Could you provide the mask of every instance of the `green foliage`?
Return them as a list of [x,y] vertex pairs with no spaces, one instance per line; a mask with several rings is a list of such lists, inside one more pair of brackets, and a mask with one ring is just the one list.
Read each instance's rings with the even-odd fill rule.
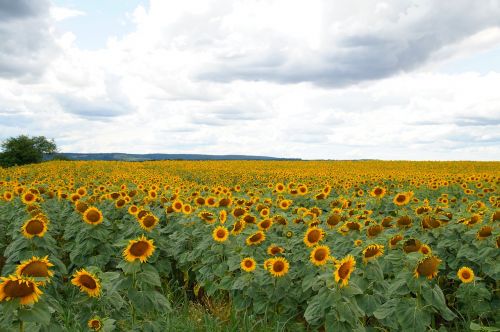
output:
[[25,135],[19,135],[21,136],[9,138],[2,143],[1,147],[3,151],[0,154],[0,166],[7,167],[18,165],[22,165],[42,162],[45,154],[54,154],[57,150],[57,146],[53,140],[49,140],[43,136],[30,137]]

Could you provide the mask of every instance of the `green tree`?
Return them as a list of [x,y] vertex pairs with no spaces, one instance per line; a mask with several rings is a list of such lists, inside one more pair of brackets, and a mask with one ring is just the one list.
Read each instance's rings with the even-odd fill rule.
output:
[[4,167],[42,162],[45,154],[51,155],[57,152],[57,147],[54,140],[49,140],[43,136],[30,137],[25,135],[21,135],[19,136],[6,139],[1,145],[2,151],[0,154],[0,165]]

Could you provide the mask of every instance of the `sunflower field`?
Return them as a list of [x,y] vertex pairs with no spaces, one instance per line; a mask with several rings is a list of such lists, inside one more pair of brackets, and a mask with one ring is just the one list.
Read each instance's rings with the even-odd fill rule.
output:
[[500,197],[498,193],[500,162],[250,161],[72,162],[55,161],[0,170],[0,331],[174,331],[170,319],[178,309],[179,298],[198,303],[212,312],[225,305],[231,313],[218,315],[217,330],[225,330],[225,319],[251,317],[260,321],[277,322],[280,330],[333,331],[500,331]]

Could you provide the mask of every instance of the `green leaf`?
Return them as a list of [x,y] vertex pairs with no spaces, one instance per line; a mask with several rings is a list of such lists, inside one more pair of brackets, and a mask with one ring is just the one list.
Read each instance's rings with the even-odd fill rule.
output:
[[445,320],[450,321],[457,317],[451,310],[447,307],[444,295],[441,289],[438,285],[436,285],[431,290],[430,287],[423,288],[422,295],[426,303],[430,304],[439,311],[442,316]]
[[393,314],[394,314],[399,303],[399,299],[392,299],[386,302],[376,310],[373,313],[374,317],[381,320]]
[[416,300],[412,298],[413,299],[407,299],[407,301],[402,302],[402,305],[398,306],[398,314],[397,318],[399,323],[404,331],[425,331],[431,322],[431,316],[429,312],[420,309],[417,305]]
[[495,332],[500,331],[500,328],[494,327],[492,327],[482,326],[476,323],[472,322],[471,321],[470,328],[473,331],[491,332]]
[[149,284],[155,286],[161,286],[161,282],[160,277],[157,270],[152,266],[150,265],[145,265],[142,272],[137,275],[138,280],[142,283]]
[[20,309],[18,313],[19,317],[22,321],[29,322],[34,322],[39,323],[43,325],[47,325],[50,323],[51,315],[50,309],[44,302],[39,302],[34,305],[31,309]]

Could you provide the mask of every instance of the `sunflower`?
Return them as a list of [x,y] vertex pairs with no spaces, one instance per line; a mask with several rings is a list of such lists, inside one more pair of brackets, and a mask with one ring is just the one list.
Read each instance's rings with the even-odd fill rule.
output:
[[280,183],[277,183],[275,187],[276,192],[281,193],[285,190],[285,188],[284,184]]
[[243,259],[240,264],[242,270],[247,271],[245,272],[250,272],[254,271],[256,267],[256,263],[255,259],[250,257],[247,257]]
[[408,216],[400,216],[402,217],[398,218],[396,222],[397,222],[398,227],[403,228],[408,228],[412,226],[412,219]]
[[115,207],[117,208],[121,208],[126,205],[126,200],[124,199],[118,199],[115,203]]
[[278,203],[279,207],[283,210],[286,210],[291,206],[292,202],[291,200],[282,200]]
[[470,217],[470,218],[465,221],[465,224],[468,226],[472,226],[478,223],[481,223],[482,221],[482,216],[479,214],[475,214]]
[[21,199],[23,203],[28,205],[31,204],[35,203],[37,199],[37,196],[33,193],[29,191],[27,192],[26,192],[21,195]]
[[225,210],[221,210],[219,213],[219,220],[221,224],[224,224],[226,222],[227,218],[227,211]]
[[260,230],[266,231],[270,229],[273,223],[274,222],[270,219],[266,219],[258,223],[258,225],[257,225]]
[[202,220],[210,224],[213,224],[216,220],[216,218],[214,214],[208,211],[203,211],[198,214],[198,215]]
[[418,239],[409,239],[407,240],[406,240],[403,246],[403,250],[407,253],[415,252],[419,251],[422,244]]
[[102,328],[103,324],[101,318],[97,316],[95,316],[89,320],[87,324],[88,328],[94,331],[100,331]]
[[24,276],[12,275],[8,277],[1,277],[0,290],[0,302],[5,300],[9,301],[13,299],[19,299],[21,305],[27,305],[35,303],[39,300],[39,298],[43,293],[38,287],[37,283],[31,278]]
[[193,209],[191,205],[189,204],[184,204],[182,208],[182,213],[188,215],[192,213]]
[[245,215],[247,212],[244,208],[238,207],[237,207],[233,209],[231,213],[235,218],[237,218]]
[[308,192],[308,187],[305,185],[299,185],[298,190],[299,195],[306,195]]
[[384,251],[384,246],[379,244],[373,244],[368,246],[362,251],[363,257],[363,261],[366,265],[367,262],[383,255]]
[[79,199],[76,203],[75,201],[75,207],[76,211],[77,211],[82,214],[89,208],[88,204],[80,200]]
[[314,248],[311,252],[310,257],[310,262],[317,266],[320,266],[326,264],[330,256],[330,248],[327,246],[322,245],[324,246],[318,246]]
[[493,227],[488,225],[487,226],[483,226],[477,233],[476,238],[479,240],[483,240],[487,238],[492,235]]
[[375,187],[370,193],[371,196],[374,197],[379,198],[379,199],[385,196],[386,193],[386,189],[381,187]]
[[460,268],[457,273],[458,278],[464,283],[469,283],[473,281],[475,276],[473,271],[471,268],[467,267],[463,266],[465,267]]
[[36,278],[45,278],[45,280],[49,280],[53,276],[53,272],[49,268],[55,266],[48,260],[48,256],[42,257],[43,258],[33,256],[31,259],[23,261],[17,266],[16,271],[16,275],[29,277]]
[[432,253],[432,251],[430,247],[426,244],[422,244],[420,248],[419,247],[419,252],[423,254],[424,255],[428,255]]
[[226,227],[220,226],[219,226],[215,228],[212,233],[212,236],[214,240],[221,243],[226,241],[227,240],[229,236],[229,232]]
[[10,201],[12,200],[14,196],[12,192],[7,191],[3,193],[3,199],[6,201]]
[[21,229],[22,232],[25,237],[30,239],[34,237],[34,236],[43,237],[46,232],[47,232],[48,228],[47,224],[44,220],[39,218],[34,218],[36,219],[31,219],[24,223],[24,224]]
[[178,200],[176,200],[172,203],[172,207],[175,212],[182,212],[183,205],[182,201]]
[[99,297],[101,292],[101,287],[99,279],[93,274],[83,269],[77,271],[73,274],[73,278],[71,281],[72,284],[80,288],[80,292],[85,292],[91,297]]
[[274,244],[271,244],[267,249],[267,253],[272,256],[279,255],[277,254],[281,254],[285,251],[283,247],[278,246]]
[[353,256],[352,255],[348,255],[341,260],[336,262],[335,267],[336,265],[336,269],[334,273],[334,278],[337,283],[341,282],[340,287],[348,286],[348,282],[351,274],[354,270],[355,268],[356,262]]
[[288,273],[289,269],[289,263],[285,258],[281,257],[277,257],[275,258],[271,258],[269,261],[268,266],[268,270],[274,278],[275,277],[282,277]]
[[345,226],[350,230],[360,231],[362,227],[362,224],[359,222],[354,221],[350,221],[350,222],[345,223]]
[[140,219],[139,220],[140,227],[147,231],[150,231],[155,227],[159,220],[156,216],[150,213],[148,213]]
[[394,204],[395,204],[398,206],[402,206],[408,204],[411,198],[411,195],[408,193],[398,193],[393,199]]
[[383,232],[384,228],[382,225],[375,224],[377,225],[373,225],[369,227],[368,227],[366,232],[368,237],[372,238],[377,236],[378,235]]
[[354,246],[358,247],[364,242],[360,239],[356,239],[355,241],[354,239]]
[[437,276],[438,271],[438,267],[441,262],[441,261],[438,257],[430,255],[425,257],[421,260],[418,263],[415,269],[414,274],[415,278],[419,278],[421,276],[428,278],[429,280]]
[[304,243],[309,247],[312,247],[317,244],[323,239],[324,235],[324,231],[321,229],[317,227],[310,227],[306,232],[303,239]]
[[264,241],[265,241],[266,237],[264,232],[262,231],[258,231],[256,232],[248,237],[247,237],[246,241],[246,245],[250,246],[253,245],[258,245]]
[[128,213],[134,216],[136,216],[138,214],[139,210],[139,208],[135,205],[130,205],[128,209]]
[[142,234],[140,237],[134,240],[130,240],[127,247],[123,250],[123,255],[126,261],[131,262],[135,261],[137,258],[142,263],[146,262],[149,257],[154,253],[155,249],[153,240],[149,240]]
[[328,217],[326,221],[327,224],[330,229],[335,227],[336,225],[340,223],[341,219],[341,215],[337,213],[334,213]]
[[83,220],[88,224],[93,225],[97,225],[103,222],[103,217],[102,213],[98,208],[94,207],[89,207],[83,214]]
[[245,221],[242,219],[241,219],[234,223],[234,224],[232,227],[231,233],[234,235],[238,235],[239,234],[245,229],[246,225]]

